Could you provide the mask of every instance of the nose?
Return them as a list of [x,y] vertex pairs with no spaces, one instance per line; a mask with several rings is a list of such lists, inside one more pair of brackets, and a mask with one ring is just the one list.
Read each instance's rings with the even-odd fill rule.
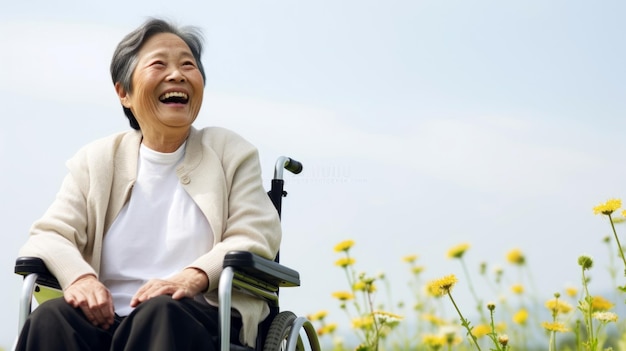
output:
[[173,68],[169,73],[166,78],[167,81],[179,82],[183,82],[185,81],[185,77],[183,73],[177,68]]

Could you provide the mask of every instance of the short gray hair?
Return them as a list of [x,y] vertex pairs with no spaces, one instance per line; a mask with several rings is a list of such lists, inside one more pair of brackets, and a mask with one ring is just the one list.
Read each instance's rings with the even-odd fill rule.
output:
[[[139,27],[128,34],[121,40],[114,52],[110,67],[111,76],[114,84],[120,83],[127,92],[132,92],[132,76],[137,64],[138,60],[137,56],[144,43],[153,36],[160,33],[171,33],[181,38],[189,47],[195,59],[204,81],[206,81],[205,72],[201,61],[201,57],[203,46],[203,39],[202,34],[197,27],[189,26],[180,27],[161,19],[151,18]],[[131,110],[123,106],[123,110],[129,121],[132,128],[139,130],[139,125]]]

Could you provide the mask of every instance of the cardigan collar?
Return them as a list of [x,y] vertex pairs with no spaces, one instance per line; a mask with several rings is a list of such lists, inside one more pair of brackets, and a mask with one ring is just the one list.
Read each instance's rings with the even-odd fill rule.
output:
[[[139,151],[142,139],[142,134],[140,130],[134,130],[124,134],[122,138],[118,140],[118,144],[115,151],[111,204],[106,229],[112,224],[112,222],[130,197],[135,182],[137,178]],[[187,140],[185,154],[183,161],[176,171],[182,182],[185,183],[189,178],[188,174],[198,167],[203,157],[201,137],[201,133],[192,126]]]

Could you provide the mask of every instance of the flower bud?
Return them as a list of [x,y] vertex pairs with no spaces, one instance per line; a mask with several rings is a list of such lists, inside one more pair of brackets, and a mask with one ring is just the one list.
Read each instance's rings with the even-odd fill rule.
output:
[[498,336],[498,341],[502,346],[506,347],[509,341],[509,337],[505,334]]
[[584,269],[582,270],[587,270],[593,267],[593,259],[589,256],[585,255],[581,255],[578,259],[578,264]]

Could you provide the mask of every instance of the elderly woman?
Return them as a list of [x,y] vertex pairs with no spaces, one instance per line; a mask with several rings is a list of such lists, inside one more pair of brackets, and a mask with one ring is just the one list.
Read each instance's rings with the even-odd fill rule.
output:
[[[202,42],[198,31],[190,27],[180,28],[162,20],[151,19],[125,37],[115,50],[111,65],[111,73],[116,92],[133,129],[94,142],[81,149],[67,164],[69,171],[55,200],[43,217],[34,223],[28,240],[19,255],[41,257],[63,287],[63,297],[45,302],[31,314],[19,338],[17,350],[212,350],[218,346],[217,288],[224,255],[231,250],[248,250],[269,258],[276,256],[281,236],[278,216],[262,185],[257,149],[237,135],[222,128],[195,129],[192,125],[202,105],[205,76],[201,60]],[[232,322],[232,342],[254,346],[258,324],[269,312],[265,303],[236,292],[231,301],[236,312]]]

